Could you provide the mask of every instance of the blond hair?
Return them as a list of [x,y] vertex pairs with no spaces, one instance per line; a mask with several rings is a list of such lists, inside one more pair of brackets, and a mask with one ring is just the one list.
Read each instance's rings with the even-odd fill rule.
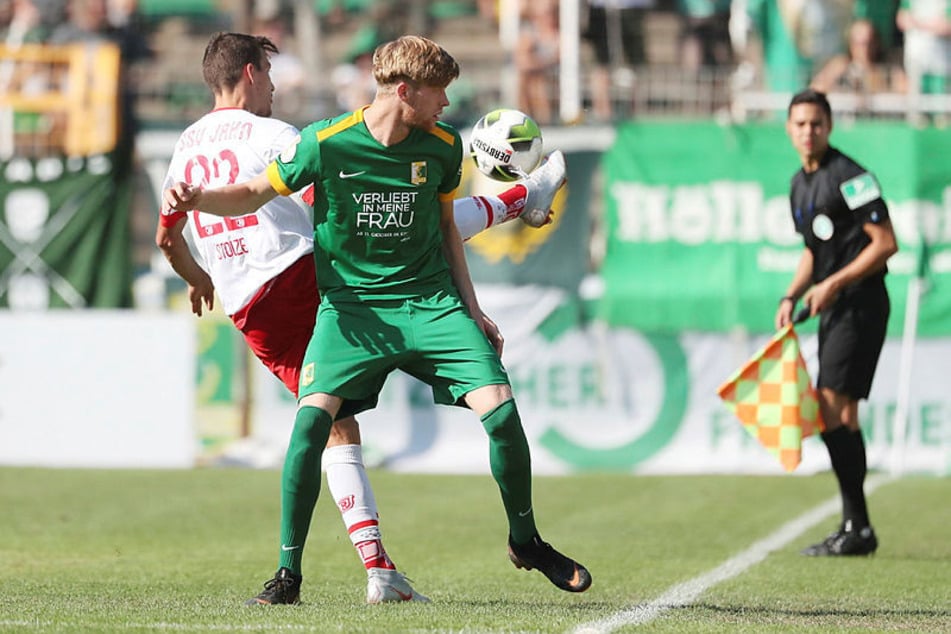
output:
[[373,76],[378,86],[385,87],[405,80],[420,86],[445,87],[459,76],[459,67],[457,62],[445,49],[425,37],[408,35],[381,45],[374,51],[372,63]]

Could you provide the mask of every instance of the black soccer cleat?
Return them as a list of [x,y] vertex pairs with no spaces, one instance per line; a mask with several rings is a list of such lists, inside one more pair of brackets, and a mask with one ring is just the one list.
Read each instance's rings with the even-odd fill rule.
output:
[[515,544],[510,535],[508,542],[508,555],[513,564],[518,568],[528,570],[536,569],[547,577],[557,587],[568,592],[582,592],[588,589],[592,582],[591,574],[583,565],[561,554],[550,545],[542,540],[537,532],[527,544]]
[[865,556],[873,554],[877,550],[878,542],[874,530],[868,526],[857,530],[852,527],[851,522],[847,522],[821,542],[810,546],[802,550],[801,554],[808,556],[820,557],[839,556]]
[[264,584],[264,590],[258,595],[246,601],[245,605],[251,606],[260,605],[299,604],[299,598],[302,576],[292,573],[287,567],[282,567],[277,572],[274,577]]

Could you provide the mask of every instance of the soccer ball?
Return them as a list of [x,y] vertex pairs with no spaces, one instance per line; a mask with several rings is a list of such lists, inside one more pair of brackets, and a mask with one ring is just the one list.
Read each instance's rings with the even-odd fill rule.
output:
[[520,111],[512,109],[497,109],[485,115],[477,121],[472,130],[470,138],[470,153],[478,169],[487,176],[498,181],[510,182],[522,178],[538,166],[543,154],[543,143],[540,128],[532,118]]

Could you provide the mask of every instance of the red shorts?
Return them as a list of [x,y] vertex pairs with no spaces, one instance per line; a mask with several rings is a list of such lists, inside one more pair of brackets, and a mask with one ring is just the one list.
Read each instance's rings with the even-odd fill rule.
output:
[[304,256],[261,288],[248,304],[231,317],[236,327],[242,332],[249,347],[271,372],[279,378],[296,397],[298,393],[300,371],[305,352],[314,329],[319,293],[316,285],[315,264],[312,253]]

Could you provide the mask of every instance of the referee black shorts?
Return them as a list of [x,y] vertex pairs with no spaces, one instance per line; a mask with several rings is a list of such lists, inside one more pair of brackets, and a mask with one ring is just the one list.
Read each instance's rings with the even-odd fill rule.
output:
[[873,283],[858,292],[841,296],[834,306],[822,312],[819,330],[819,372],[817,383],[818,388],[827,388],[856,400],[867,399],[885,337],[890,308],[889,298],[882,279],[881,284]]

